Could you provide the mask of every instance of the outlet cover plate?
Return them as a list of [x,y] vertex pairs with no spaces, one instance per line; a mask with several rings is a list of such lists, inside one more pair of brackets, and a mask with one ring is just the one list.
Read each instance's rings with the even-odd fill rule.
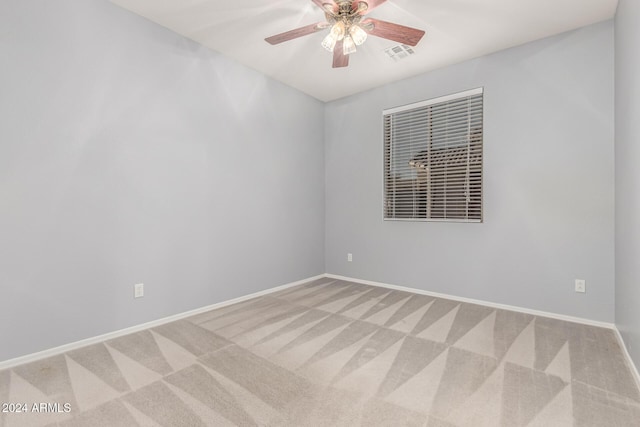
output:
[[139,283],[134,285],[134,298],[139,298],[144,296],[144,285],[143,283]]
[[575,282],[575,292],[581,293],[585,293],[586,291],[586,281],[582,279],[576,279]]

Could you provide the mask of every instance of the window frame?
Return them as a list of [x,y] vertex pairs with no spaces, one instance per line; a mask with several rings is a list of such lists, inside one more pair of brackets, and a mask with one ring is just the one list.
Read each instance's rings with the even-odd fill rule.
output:
[[[484,223],[484,87],[479,87],[474,89],[458,92],[426,100],[391,108],[384,109],[382,113],[382,138],[383,158],[382,197],[383,201],[382,206],[382,217],[383,221],[415,222],[438,222],[461,223]],[[386,117],[393,114],[422,108],[470,97],[476,96],[481,95],[481,100],[482,109],[480,123],[481,121],[480,158],[479,173],[480,173],[479,196],[479,218],[429,218],[426,213],[424,218],[401,218],[388,216],[388,177],[391,172],[391,165],[387,169],[389,161],[387,155]],[[468,162],[467,164],[467,171],[469,169]],[[467,185],[469,185],[468,177],[467,179]],[[467,216],[469,209],[467,205]],[[415,210],[415,200],[413,204]],[[428,192],[426,198],[429,198]]]

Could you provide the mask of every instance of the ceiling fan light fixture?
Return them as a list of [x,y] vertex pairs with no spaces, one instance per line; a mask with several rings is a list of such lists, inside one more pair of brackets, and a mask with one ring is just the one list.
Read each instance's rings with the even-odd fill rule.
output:
[[356,45],[351,35],[348,35],[344,37],[343,46],[343,53],[345,56],[356,52]]
[[336,37],[336,40],[341,40],[344,38],[345,34],[345,24],[343,21],[339,21],[335,23],[331,29],[331,33]]
[[329,33],[323,40],[321,44],[323,48],[330,52],[333,52],[338,39],[334,37],[332,33]]
[[359,25],[355,24],[350,27],[349,31],[351,38],[352,38],[354,43],[358,46],[362,45],[365,42],[367,38],[367,34]]
[[334,52],[333,51],[337,42],[337,41],[343,39],[345,35],[345,27],[344,22],[338,20],[332,27],[329,33],[322,42],[323,47],[330,52]]

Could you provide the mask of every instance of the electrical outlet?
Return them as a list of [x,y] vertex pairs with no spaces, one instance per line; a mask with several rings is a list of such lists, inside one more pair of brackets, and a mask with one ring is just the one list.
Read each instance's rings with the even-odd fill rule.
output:
[[586,291],[586,281],[582,279],[576,279],[575,282],[575,292],[581,293],[585,293]]
[[139,298],[144,296],[144,283],[134,284],[134,298]]
[[352,262],[353,258],[351,253],[348,253],[347,256],[347,260],[348,262]]

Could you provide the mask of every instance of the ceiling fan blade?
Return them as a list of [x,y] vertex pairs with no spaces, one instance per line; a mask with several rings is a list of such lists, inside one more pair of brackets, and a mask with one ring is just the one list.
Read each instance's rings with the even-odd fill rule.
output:
[[277,44],[297,38],[317,32],[326,28],[328,24],[322,23],[316,23],[314,24],[308,25],[266,38],[264,40],[273,45]]
[[[363,27],[369,34],[379,37],[391,40],[411,46],[416,46],[424,35],[425,31],[392,23],[371,18],[362,21]],[[372,24],[374,28],[368,29],[367,27]]]
[[338,8],[337,4],[332,0],[310,0],[314,3],[324,11],[326,11],[325,7],[324,6],[325,4],[329,4],[333,6],[333,10],[337,10]]
[[[388,0],[354,0],[352,9],[357,11],[358,5],[358,4],[362,2],[367,3],[368,7],[364,12],[363,14],[367,14],[368,13],[375,8],[386,2]],[[314,2],[317,0],[313,0]]]
[[335,68],[347,67],[349,63],[349,55],[344,55],[343,50],[343,40],[339,40],[336,44],[334,48],[333,64],[332,67]]

